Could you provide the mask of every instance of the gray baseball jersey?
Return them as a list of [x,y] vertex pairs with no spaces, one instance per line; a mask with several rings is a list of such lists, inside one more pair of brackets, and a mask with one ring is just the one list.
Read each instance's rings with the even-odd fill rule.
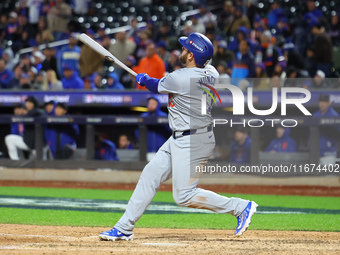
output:
[[[193,134],[176,137],[171,136],[159,150],[149,163],[144,168],[141,176],[124,214],[114,227],[123,233],[128,235],[133,233],[134,226],[154,197],[162,182],[166,181],[172,177],[173,191],[173,198],[178,205],[196,208],[202,208],[211,210],[217,213],[227,213],[237,216],[245,209],[249,201],[238,198],[229,198],[204,189],[196,188],[198,184],[199,180],[194,166],[205,166],[215,147],[215,140],[213,132],[207,128],[204,132],[204,127],[208,126],[212,123],[212,119],[209,109],[206,115],[201,115],[201,107],[202,95],[205,91],[198,88],[201,85],[213,85],[214,81],[218,76],[216,69],[211,66],[203,68],[187,68],[181,69],[169,74],[160,80],[158,86],[159,93],[169,93],[169,118],[170,126],[173,131],[180,131],[196,129],[203,129],[203,132],[197,132]],[[207,101],[207,108],[212,107],[212,102]]]
[[[202,95],[205,92],[197,87],[204,87],[204,83],[213,86],[219,74],[213,66],[208,65],[204,68],[185,68],[177,70],[167,75],[159,81],[158,90],[161,93],[165,93],[169,94],[169,102],[168,106],[169,116],[169,122],[170,128],[174,131],[182,131],[192,129],[198,129],[206,127],[212,123],[211,113],[208,111],[206,115],[201,115]],[[212,100],[207,100],[207,108],[212,109]]]

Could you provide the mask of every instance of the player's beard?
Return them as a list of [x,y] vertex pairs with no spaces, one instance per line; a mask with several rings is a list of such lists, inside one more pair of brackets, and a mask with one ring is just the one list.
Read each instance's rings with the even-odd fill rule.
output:
[[183,55],[183,51],[182,53],[179,57],[180,62],[184,65],[186,65],[187,55],[188,57],[189,52],[187,52],[184,54]]

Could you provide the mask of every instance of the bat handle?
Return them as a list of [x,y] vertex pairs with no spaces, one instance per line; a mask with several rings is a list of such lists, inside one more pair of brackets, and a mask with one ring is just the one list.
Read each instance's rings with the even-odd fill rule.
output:
[[127,71],[134,76],[137,76],[137,73],[130,69],[126,69],[126,71]]

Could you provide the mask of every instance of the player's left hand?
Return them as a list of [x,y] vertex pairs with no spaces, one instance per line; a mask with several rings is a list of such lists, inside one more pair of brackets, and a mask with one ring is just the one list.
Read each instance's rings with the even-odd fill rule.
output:
[[150,77],[147,75],[149,74],[143,73],[139,73],[141,74],[137,74],[136,79],[136,81],[139,85],[144,87],[146,85],[144,84],[145,78],[146,78]]

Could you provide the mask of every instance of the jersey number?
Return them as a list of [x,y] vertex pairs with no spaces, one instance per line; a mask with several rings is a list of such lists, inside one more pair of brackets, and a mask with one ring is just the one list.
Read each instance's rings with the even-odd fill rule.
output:
[[173,101],[173,99],[170,93],[169,95],[169,99],[168,102],[169,100],[168,107],[171,108],[175,106],[175,105]]

